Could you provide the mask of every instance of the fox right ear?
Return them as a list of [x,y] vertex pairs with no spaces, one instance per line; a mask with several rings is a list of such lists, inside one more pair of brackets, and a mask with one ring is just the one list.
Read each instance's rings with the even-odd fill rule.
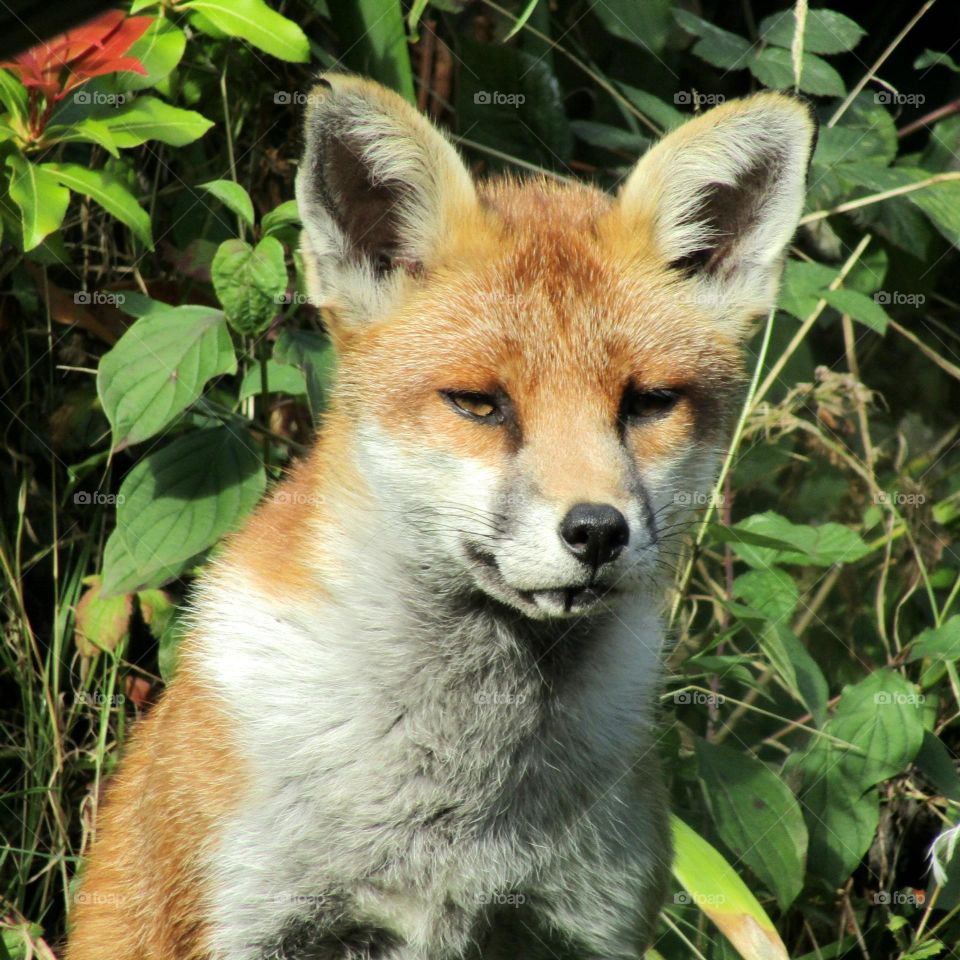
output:
[[305,122],[306,149],[297,175],[296,194],[304,229],[301,246],[311,298],[332,326],[350,329],[382,315],[408,284],[430,269],[431,262],[443,248],[452,227],[477,204],[473,180],[457,153],[440,131],[397,94],[371,81],[344,74],[328,73],[310,93]]

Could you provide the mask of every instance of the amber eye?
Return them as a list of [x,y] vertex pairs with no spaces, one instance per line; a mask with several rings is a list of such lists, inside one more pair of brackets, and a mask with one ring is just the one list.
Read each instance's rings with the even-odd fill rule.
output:
[[664,389],[642,390],[631,384],[626,388],[621,403],[619,416],[621,421],[626,423],[647,420],[670,411],[678,402],[680,395],[677,390]]
[[490,424],[499,424],[503,422],[504,416],[499,399],[495,395],[479,392],[449,391],[441,391],[441,395],[460,414],[471,419]]

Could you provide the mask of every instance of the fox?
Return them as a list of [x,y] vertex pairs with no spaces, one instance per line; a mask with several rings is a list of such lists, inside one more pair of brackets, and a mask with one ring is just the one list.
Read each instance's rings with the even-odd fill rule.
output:
[[638,960],[652,943],[671,876],[669,803],[659,763],[656,713],[666,641],[664,611],[677,546],[715,477],[743,395],[745,340],[776,299],[786,249],[799,223],[816,126],[808,105],[772,90],[721,104],[677,126],[639,158],[616,193],[548,175],[475,178],[446,134],[395,92],[357,75],[330,71],[308,93],[297,185],[303,270],[337,357],[334,385],[313,446],[224,545],[195,586],[176,674],[136,730],[108,786],[71,914],[66,960],[419,960],[579,958]]

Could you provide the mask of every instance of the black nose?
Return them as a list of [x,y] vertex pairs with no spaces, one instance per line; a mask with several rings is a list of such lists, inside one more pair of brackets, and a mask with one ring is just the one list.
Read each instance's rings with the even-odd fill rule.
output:
[[595,569],[616,558],[629,540],[629,528],[626,518],[619,510],[608,504],[580,503],[572,507],[560,525],[560,534],[567,548],[580,560]]

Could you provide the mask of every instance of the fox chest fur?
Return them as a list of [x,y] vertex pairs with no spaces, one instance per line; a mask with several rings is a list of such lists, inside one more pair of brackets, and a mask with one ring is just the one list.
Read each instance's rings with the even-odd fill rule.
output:
[[785,247],[799,220],[814,127],[804,106],[780,94],[763,94],[716,108],[673,132],[641,159],[615,199],[586,186],[505,178],[477,186],[445,137],[396,95],[360,78],[331,74],[307,97],[306,146],[297,181],[306,274],[337,353],[336,384],[314,448],[229,542],[198,584],[176,679],[137,732],[98,816],[97,834],[73,915],[68,960],[97,960],[110,942],[114,960],[415,960],[558,956],[637,960],[650,943],[669,874],[670,842],[653,717],[664,633],[659,614],[692,505],[709,490],[736,410],[743,341],[755,316],[772,308]]

